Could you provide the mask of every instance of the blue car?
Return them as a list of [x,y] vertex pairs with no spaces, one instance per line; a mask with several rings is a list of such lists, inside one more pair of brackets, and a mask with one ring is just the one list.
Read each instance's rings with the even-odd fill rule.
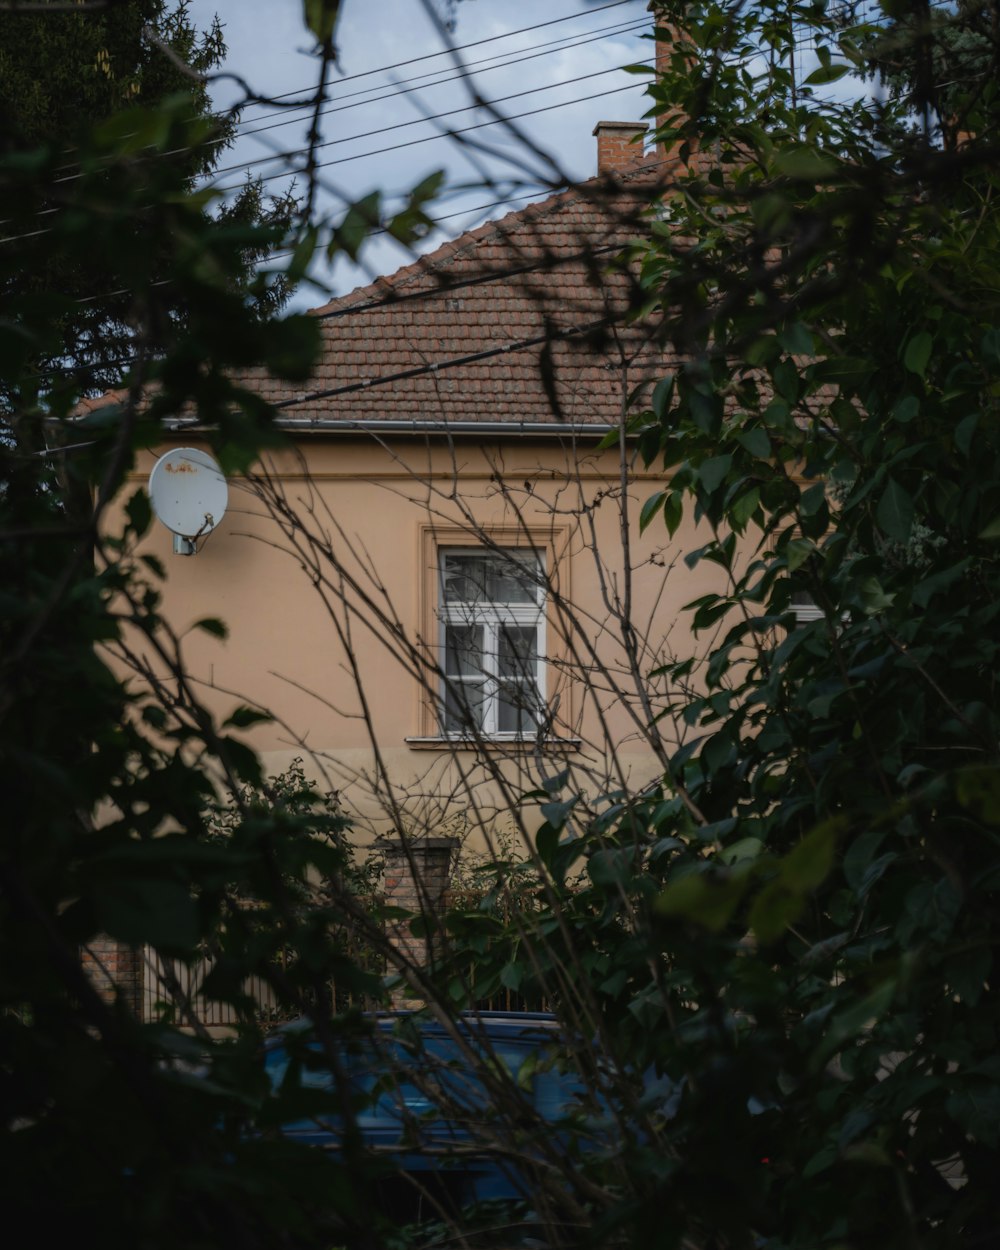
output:
[[566,1148],[599,1150],[607,1138],[606,1110],[589,1097],[554,1018],[540,1013],[483,1013],[465,1015],[449,1026],[422,1015],[386,1015],[369,1018],[367,1030],[324,1046],[307,1024],[287,1026],[267,1040],[265,1060],[272,1088],[290,1099],[311,1091],[318,1106],[306,1117],[281,1124],[284,1136],[343,1155],[346,1128],[349,1124],[369,1155],[381,1156],[386,1164],[378,1189],[382,1212],[400,1224],[449,1219],[483,1204],[523,1204],[524,1211],[536,1204],[538,1175],[571,1157]]

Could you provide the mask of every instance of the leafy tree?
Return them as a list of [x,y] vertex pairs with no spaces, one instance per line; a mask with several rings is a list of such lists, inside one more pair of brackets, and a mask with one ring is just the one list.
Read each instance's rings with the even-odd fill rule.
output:
[[[202,33],[191,23],[188,0],[118,0],[106,7],[73,9],[56,3],[51,12],[10,7],[0,14],[0,143],[10,158],[46,148],[55,162],[49,182],[33,184],[25,201],[3,205],[5,247],[18,253],[17,273],[7,276],[10,293],[45,305],[57,331],[58,364],[79,369],[83,386],[97,391],[116,384],[134,352],[134,314],[131,290],[119,265],[93,262],[84,249],[70,261],[51,246],[50,230],[57,216],[70,211],[80,179],[94,180],[100,169],[84,170],[82,144],[91,129],[127,108],[151,109],[171,97],[184,96],[190,117],[201,122],[189,146],[159,153],[159,160],[176,165],[189,187],[210,175],[235,134],[234,117],[213,115],[207,80],[227,52],[218,20]],[[279,308],[288,291],[282,283],[268,286],[253,282],[255,263],[290,222],[295,202],[291,196],[268,201],[259,183],[249,179],[241,193],[215,211],[219,228],[235,233],[257,223],[276,226],[274,234],[264,233],[243,255],[243,265],[231,277],[244,290],[253,286],[253,298],[262,311]],[[187,311],[179,292],[161,303],[163,316],[182,319]],[[129,231],[141,241],[149,208],[137,203]],[[43,357],[38,363],[41,370],[57,361]],[[161,252],[157,259],[166,269],[169,254]]]
[[991,30],[994,16],[989,5],[963,0],[952,6],[915,6],[897,16],[897,21],[887,29],[874,28],[864,50],[873,79],[887,85],[895,95],[905,94],[917,125],[938,125],[946,142],[954,143],[966,131],[981,131],[992,110],[990,85],[997,72],[995,39]]
[[[333,887],[350,869],[344,841],[301,836],[315,829],[322,802],[298,787],[294,803],[261,807],[245,797],[265,784],[257,759],[241,738],[259,714],[239,707],[222,726],[202,707],[185,674],[182,642],[160,616],[160,566],[135,548],[151,517],[143,492],[128,500],[117,531],[106,514],[140,448],[159,440],[165,419],[195,409],[206,425],[214,452],[229,472],[243,467],[278,436],[268,404],[232,378],[247,365],[286,379],[306,378],[319,343],[315,321],[305,316],[261,316],[245,297],[246,254],[272,246],[275,231],[260,222],[224,229],[206,212],[211,197],[192,190],[190,165],[172,154],[200,150],[218,131],[183,95],[112,113],[79,132],[72,159],[79,176],[63,184],[65,136],[30,131],[28,114],[17,146],[0,153],[0,202],[12,235],[36,228],[38,207],[58,203],[38,243],[46,270],[128,289],[131,364],[125,389],[82,415],[76,408],[81,381],[57,367],[80,350],[74,305],[25,279],[26,250],[0,247],[0,371],[13,438],[0,459],[0,758],[6,783],[0,854],[0,1163],[8,1192],[7,1227],[85,1246],[312,1246],[373,1239],[367,1163],[351,1144],[341,1166],[284,1143],[273,1127],[300,1113],[268,1102],[259,1057],[260,1027],[243,987],[249,975],[269,977],[287,1010],[314,1011],[326,1040],[332,1027],[316,1008],[332,975],[341,989],[368,992],[379,984],[347,955],[338,936],[356,895]],[[115,998],[102,994],[82,963],[103,934],[135,953],[150,945],[162,960],[197,961],[207,946],[216,957],[211,994],[232,1003],[244,1022],[239,1039],[220,1042],[171,1024],[145,1025],[123,986]],[[234,798],[228,840],[213,837],[209,818],[221,786]],[[85,487],[88,508],[68,516],[62,499],[66,472]],[[306,913],[297,904],[317,875],[332,883],[327,897]],[[238,891],[254,899],[254,918],[234,900]],[[255,1128],[246,1127],[260,1103],[267,1109]],[[124,679],[132,666],[144,681]]]

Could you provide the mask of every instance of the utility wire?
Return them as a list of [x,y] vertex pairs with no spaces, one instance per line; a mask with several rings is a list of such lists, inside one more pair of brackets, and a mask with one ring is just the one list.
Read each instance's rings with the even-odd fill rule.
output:
[[[427,136],[323,162],[315,163],[313,171],[351,162],[373,156],[401,150],[444,139],[451,139],[489,127],[546,113],[557,109],[588,102],[626,91],[635,90],[637,84],[633,82],[618,87],[565,101],[459,128],[452,128]],[[281,178],[291,177],[303,171],[292,168],[287,170],[260,176],[259,181],[265,183]],[[221,193],[239,189],[243,184],[214,188]]]
[[[300,154],[301,149],[296,148],[243,162],[238,162],[215,171],[215,175],[240,169],[250,171],[257,166],[281,160],[288,160]],[[562,51],[586,43],[592,42],[600,35],[609,30],[619,33],[628,33],[632,30],[641,28],[645,23],[644,19],[619,28],[613,26],[599,29],[596,33],[594,31],[586,32],[587,36],[575,42],[553,41],[561,46],[550,49],[554,51]],[[406,79],[392,91],[380,96],[376,96],[350,104],[335,105],[328,109],[323,110],[323,114],[343,111],[370,103],[382,102],[404,92],[407,86]],[[346,76],[337,82],[347,82],[390,70],[397,67],[442,56],[447,54],[443,51],[429,54],[403,62],[398,62],[393,65],[362,72],[358,74]],[[462,48],[469,48],[503,39],[521,33],[538,29],[568,20],[573,16],[582,16],[578,14],[529,27],[505,34],[491,37],[462,46]],[[373,137],[380,133],[385,133],[391,129],[396,130],[399,126],[394,126],[373,130],[360,135],[348,136],[330,141],[320,146],[326,147],[349,142],[366,137]],[[527,60],[550,54],[550,52],[532,50],[538,48],[545,48],[550,45],[533,45],[528,49],[529,55],[496,65],[488,68],[501,68]],[[237,134],[236,138],[246,138],[280,126],[301,122],[303,118],[292,118],[273,125],[242,131]],[[837,102],[837,97],[812,95],[810,99],[815,103],[826,105]],[[795,41],[795,48],[797,49],[815,41],[816,37],[815,33],[811,33]],[[452,76],[426,85],[435,86],[461,79],[466,73],[462,71]],[[33,232],[0,239],[0,244],[24,238],[36,237],[40,232]],[[450,114],[438,114],[433,117],[416,119],[402,125],[416,125],[423,121],[439,120]],[[947,10],[948,0],[931,0],[929,8]],[[53,180],[58,184],[75,180],[83,176],[80,172]],[[156,155],[163,157],[168,157],[194,149],[188,148],[179,148]],[[58,206],[39,211],[35,216],[40,217],[51,215],[60,211]],[[498,103],[532,93],[531,90],[500,98],[493,103]],[[601,6],[605,9],[614,8],[628,2],[628,0],[616,0],[616,3]],[[568,85],[565,81],[563,84],[549,84],[532,90],[539,91],[551,89],[559,85]],[[280,111],[269,113],[252,120],[263,120],[267,117],[282,115]],[[293,177],[294,171],[284,171],[276,177]],[[242,189],[243,183],[222,189],[228,191]],[[200,146],[211,146],[224,140],[210,140]],[[410,81],[415,83],[422,77],[427,77],[432,75],[423,75]],[[310,108],[314,105],[304,103],[301,108]],[[613,72],[610,68],[599,73]],[[595,9],[590,12],[599,12],[603,9]],[[378,88],[371,88],[359,95]],[[265,180],[273,180],[274,174]],[[476,106],[466,106],[467,110]],[[648,65],[648,61],[639,64]],[[589,75],[585,77],[592,77],[597,75]],[[385,151],[396,149],[381,149]],[[466,70],[473,67],[469,65]],[[583,81],[582,78],[575,81]],[[272,97],[278,99],[283,97]],[[531,114],[521,114],[526,116]]]
[[[414,57],[390,64],[344,76],[336,81],[335,86],[404,68],[433,59],[452,55],[522,34],[529,33],[593,14],[621,7],[632,0],[613,0],[613,2],[589,8],[586,13],[577,12],[496,35],[490,36],[461,45]],[[268,98],[267,105],[273,100],[287,99],[300,93],[295,90]],[[302,108],[310,107],[311,102],[308,98],[302,101]],[[223,110],[217,116],[225,117],[233,110]]]
[[[458,136],[510,121],[518,120],[601,98],[628,90],[635,90],[637,83],[632,82],[609,90],[579,97],[505,117],[492,119],[461,128],[444,130],[430,135],[316,164],[314,170],[345,164],[375,155],[379,155]],[[41,236],[52,232],[51,226],[0,238],[1,245]],[[293,176],[299,171],[290,169],[260,176],[259,182],[264,183]],[[244,183],[210,188],[221,194],[241,189]],[[44,210],[44,216],[62,210],[57,208]],[[385,133],[400,127],[390,127],[374,133]],[[285,157],[301,154],[294,152],[281,155]]]
[[[514,353],[557,340],[564,340],[585,335],[614,323],[612,317],[604,316],[584,324],[508,342],[499,346],[397,371],[372,378],[312,392],[272,404],[272,408],[282,411],[319,400],[368,390],[440,372],[504,355]],[[176,430],[200,425],[197,417],[173,423],[172,428]]]
[[[482,105],[473,103],[433,114],[326,141],[313,146],[312,151],[319,151],[420,125],[445,120],[461,113],[481,109]],[[616,65],[572,78],[536,87],[532,87],[485,102],[490,107],[508,103],[513,100],[542,92],[570,86],[621,71],[625,67]],[[268,157],[262,157],[249,162],[239,162],[214,170],[215,176],[262,165],[300,155],[304,149],[297,149],[290,151],[280,152]],[[646,67],[652,67],[653,60],[635,63]],[[626,87],[635,87],[637,83],[631,82]],[[224,191],[235,187],[218,188]]]
[[[476,70],[476,76],[589,44],[612,34],[630,34],[645,27],[648,23],[643,19],[623,25],[613,25],[588,32],[585,37],[568,37],[545,44],[530,45],[527,49],[518,49],[528,54],[498,61],[496,56],[466,65],[462,70],[445,73],[439,70],[400,81],[380,95],[371,95],[381,87],[370,87],[335,99],[352,101],[348,103],[334,103],[320,110],[320,116],[327,116],[383,102],[411,92],[418,84],[427,89],[460,81],[474,75],[469,71]],[[187,152],[225,145],[275,129],[311,121],[315,110],[315,101],[294,108],[291,117],[286,109],[260,115],[253,122],[280,116],[283,120],[248,129],[240,128],[230,137],[212,138],[195,145],[187,145],[154,154],[156,159],[165,159]],[[60,185],[77,180],[84,176],[76,165],[67,164],[55,172],[74,171],[53,179],[53,185]],[[423,82],[436,74],[445,74],[430,82]],[[282,155],[292,156],[298,149],[291,149]],[[231,169],[242,167],[237,164],[227,167]],[[241,164],[251,165],[258,162],[250,161]],[[340,82],[331,85],[335,89]]]
[[[436,71],[395,81],[392,89],[381,95],[372,95],[372,91],[379,91],[382,87],[372,87],[343,95],[338,93],[334,98],[338,101],[354,101],[346,104],[338,104],[322,109],[320,115],[324,116],[381,102],[409,92],[419,85],[422,90],[458,81],[471,76],[473,70],[478,78],[490,72],[587,45],[611,35],[629,34],[644,28],[648,23],[644,19],[626,24],[611,25],[588,32],[586,37],[575,37],[568,41],[564,39],[531,46],[527,49],[519,49],[524,55],[509,56],[504,60],[498,60],[496,56],[465,64],[461,71]],[[310,120],[315,104],[302,107],[303,116],[288,116],[286,111],[280,110],[251,119],[251,123],[242,123],[235,137],[241,139],[273,129]],[[255,123],[273,117],[283,117],[282,121],[258,127]],[[243,129],[244,124],[254,124],[254,129]]]

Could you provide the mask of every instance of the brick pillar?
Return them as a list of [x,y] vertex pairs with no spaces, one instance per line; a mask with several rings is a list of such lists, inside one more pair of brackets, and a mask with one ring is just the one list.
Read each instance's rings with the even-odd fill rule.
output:
[[633,169],[644,162],[644,152],[641,137],[649,129],[645,122],[622,122],[600,121],[593,132],[597,139],[597,174],[622,173]]
[[144,964],[142,950],[105,935],[98,935],[88,943],[87,948],[81,950],[81,962],[103,1000],[110,1005],[120,999],[136,1017],[141,1019],[143,1008],[143,972]]
[[[422,838],[385,838],[376,843],[384,858],[384,900],[387,905],[404,909],[411,914],[410,918],[388,922],[386,932],[390,943],[410,962],[422,968],[430,964],[433,953],[433,943],[423,936],[415,936],[410,930],[411,918],[437,911],[448,887],[459,839],[451,837],[426,837]],[[413,1001],[402,989],[393,994],[393,1006],[402,1006]]]

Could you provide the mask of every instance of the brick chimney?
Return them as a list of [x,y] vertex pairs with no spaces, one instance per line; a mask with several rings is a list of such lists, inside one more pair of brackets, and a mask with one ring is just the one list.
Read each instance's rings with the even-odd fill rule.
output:
[[[658,75],[665,73],[671,66],[677,43],[681,41],[681,33],[674,23],[665,20],[656,23],[657,37],[655,47],[656,69]],[[705,163],[697,143],[691,144],[687,167],[696,172],[705,172]],[[657,127],[663,129],[677,123],[680,115],[676,109],[665,109],[656,118]],[[662,141],[656,144],[656,155],[661,162],[668,159],[680,166],[679,156],[676,151],[667,152]],[[693,49],[689,46],[684,55],[685,62],[694,72],[696,61]],[[647,7],[656,19],[658,6],[655,0],[651,0]]]
[[624,122],[600,121],[592,132],[597,138],[597,175],[623,173],[634,169],[644,161],[644,152],[641,138],[649,128],[645,122]]

